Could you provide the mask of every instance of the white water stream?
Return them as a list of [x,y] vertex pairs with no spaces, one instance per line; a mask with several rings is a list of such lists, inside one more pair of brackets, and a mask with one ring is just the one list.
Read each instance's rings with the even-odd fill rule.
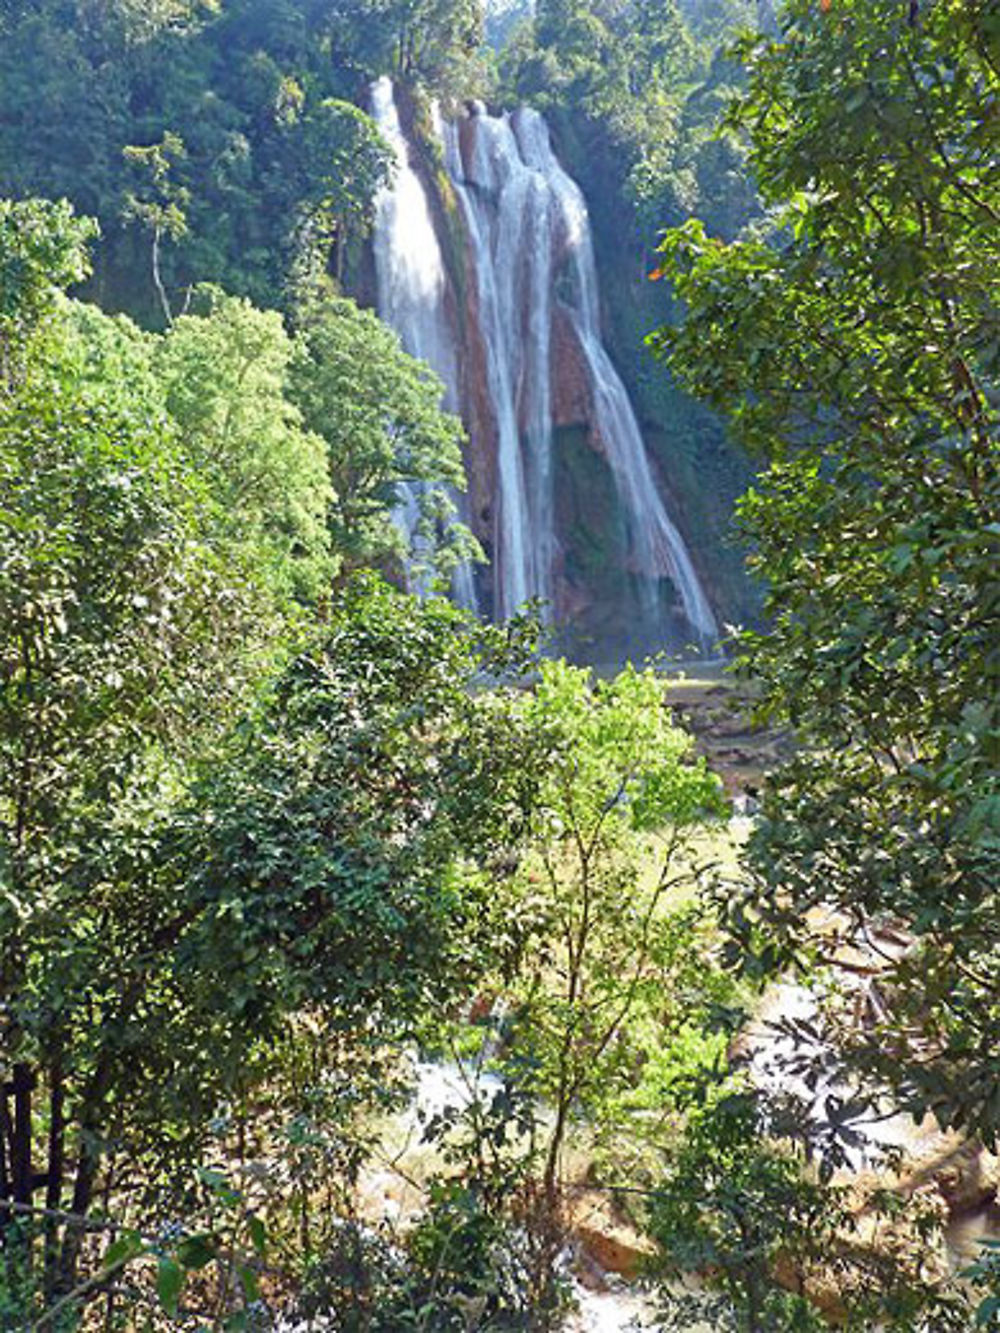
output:
[[[660,583],[670,579],[691,632],[703,648],[716,639],[717,625],[683,539],[667,514],[627,391],[601,340],[597,276],[588,213],[581,191],[555,158],[544,118],[527,107],[497,117],[476,106],[467,121],[439,124],[447,168],[461,207],[475,287],[473,310],[485,363],[485,387],[496,431],[493,561],[494,613],[506,618],[533,596],[550,602],[560,553],[556,531],[553,445],[554,337],[557,316],[568,322],[586,376],[592,427],[609,465],[628,532],[629,568],[641,589],[641,616],[652,629],[661,615]],[[459,389],[466,348],[458,346],[447,308],[448,280],[426,192],[411,163],[391,84],[383,78],[372,89],[373,115],[399,163],[394,182],[377,199],[375,249],[379,313],[398,331],[405,349],[429,362],[448,386],[450,406],[461,408]]]
[[551,285],[554,219],[552,194],[542,174],[531,170],[523,160],[508,117],[490,117],[480,110],[476,114],[474,148],[467,163],[462,161],[457,124],[446,126],[446,162],[463,210],[476,276],[480,329],[486,360],[487,386],[496,421],[498,470],[496,604],[498,616],[508,616],[533,595],[549,599],[555,550],[551,404]]
[[556,224],[564,236],[574,277],[565,301],[589,368],[597,425],[628,519],[635,563],[654,614],[656,581],[667,575],[678,590],[687,620],[706,647],[717,634],[715,620],[681,535],[669,518],[655,481],[629,395],[603,344],[601,336],[597,273],[587,207],[580,189],[559,164],[552,150],[547,126],[539,113],[524,107],[511,118],[518,144],[527,166],[543,178],[551,195]]
[[381,189],[377,197],[374,242],[379,315],[396,330],[406,351],[430,364],[445,384],[445,407],[457,410],[457,366],[453,334],[444,314],[446,274],[426,192],[410,163],[409,149],[401,127],[391,81],[385,76],[371,85],[372,116],[395,157],[396,168],[391,184]]
[[[431,1118],[442,1114],[449,1108],[463,1108],[474,1098],[488,1099],[502,1087],[502,1082],[496,1075],[471,1066],[463,1069],[453,1064],[419,1061],[415,1065],[416,1084],[412,1103],[397,1121],[397,1130],[413,1138],[419,1138],[419,1129]],[[642,1318],[650,1314],[650,1304],[640,1293],[629,1289],[627,1284],[610,1276],[609,1290],[590,1290],[575,1278],[570,1279],[576,1308],[568,1322],[565,1333],[630,1333],[642,1327]]]
[[[446,273],[427,195],[420,179],[410,163],[409,148],[401,127],[391,80],[383,76],[371,86],[372,116],[395,157],[395,171],[391,184],[379,190],[375,203],[374,249],[378,313],[397,333],[405,351],[429,364],[445,385],[443,405],[448,411],[459,412],[458,371],[454,335],[445,314]],[[419,512],[419,484],[402,486],[397,518],[412,548]],[[454,592],[461,605],[476,607],[471,570],[465,565],[456,572]]]

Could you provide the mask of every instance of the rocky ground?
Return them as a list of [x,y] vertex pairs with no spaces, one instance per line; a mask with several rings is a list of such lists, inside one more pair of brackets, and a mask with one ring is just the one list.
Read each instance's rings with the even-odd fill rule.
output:
[[721,778],[729,796],[742,802],[748,797],[751,804],[759,792],[765,775],[794,750],[794,741],[788,729],[760,724],[753,717],[754,700],[748,687],[725,674],[723,666],[697,668],[695,673],[670,676],[668,698],[678,722],[693,734],[697,751]]

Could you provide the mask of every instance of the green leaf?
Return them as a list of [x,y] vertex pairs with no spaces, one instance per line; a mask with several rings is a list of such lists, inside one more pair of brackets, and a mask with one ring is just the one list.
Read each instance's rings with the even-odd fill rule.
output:
[[264,1257],[267,1241],[267,1230],[264,1222],[257,1214],[251,1214],[246,1221],[251,1241],[255,1251],[259,1257]]
[[103,1258],[103,1267],[107,1269],[114,1268],[144,1252],[146,1248],[139,1234],[131,1231],[124,1233],[110,1245]]
[[238,1276],[245,1299],[250,1303],[260,1299],[259,1279],[256,1273],[250,1266],[243,1264],[238,1267]]
[[171,1258],[160,1258],[157,1275],[157,1293],[162,1307],[166,1314],[173,1317],[177,1312],[178,1301],[184,1282],[184,1272],[179,1263]]
[[185,1238],[177,1248],[176,1253],[177,1260],[186,1270],[197,1270],[205,1267],[217,1257],[217,1248],[212,1237],[207,1234],[200,1234]]

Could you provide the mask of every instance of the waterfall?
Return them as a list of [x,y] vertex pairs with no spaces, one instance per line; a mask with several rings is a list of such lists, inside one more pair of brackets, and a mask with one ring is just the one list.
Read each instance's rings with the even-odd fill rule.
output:
[[[458,413],[458,374],[454,335],[445,315],[446,273],[427,195],[421,180],[410,164],[408,145],[401,127],[391,80],[383,76],[371,86],[372,116],[395,158],[393,183],[380,189],[375,201],[374,250],[378,315],[396,331],[405,351],[429,364],[445,385],[444,407]],[[419,513],[419,491],[413,484],[401,488],[396,518],[412,546]],[[455,573],[454,593],[460,604],[475,608],[476,602],[471,570],[466,564]]]
[[665,620],[661,588],[665,579],[671,583],[690,634],[705,648],[716,639],[717,625],[683,538],[667,513],[629,396],[602,342],[597,275],[588,212],[581,191],[555,158],[544,118],[528,107],[495,117],[478,105],[461,121],[439,124],[447,170],[460,207],[468,251],[466,323],[461,347],[446,314],[448,281],[425,190],[411,166],[388,79],[373,86],[373,114],[400,163],[395,182],[378,200],[375,243],[379,312],[398,330],[407,349],[429,361],[445,381],[458,408],[468,408],[470,346],[477,347],[493,439],[488,445],[473,437],[473,448],[491,448],[495,485],[491,498],[493,611],[498,618],[509,616],[533,596],[558,605],[564,551],[557,527],[553,439],[554,397],[560,372],[555,355],[556,325],[568,329],[585,388],[588,435],[607,462],[626,529],[628,571],[638,589],[638,613],[652,639]]
[[498,615],[507,617],[532,596],[549,599],[556,546],[553,516],[550,338],[552,235],[551,195],[542,178],[521,159],[508,118],[491,118],[479,110],[474,151],[468,164],[463,164],[456,125],[446,126],[446,162],[462,208],[475,271],[480,325],[491,406],[496,418],[498,491],[495,530],[495,604]]
[[[715,621],[681,535],[668,516],[659,493],[629,396],[602,343],[596,269],[588,213],[581,191],[555,159],[544,118],[530,108],[493,118],[477,107],[473,119],[474,148],[464,166],[453,135],[448,161],[468,215],[477,221],[470,229],[484,310],[489,289],[500,287],[500,337],[491,340],[494,354],[507,362],[508,372],[497,376],[505,389],[515,388],[521,399],[504,412],[515,423],[509,448],[518,450],[517,422],[523,434],[524,470],[532,485],[527,498],[511,491],[510,504],[519,504],[530,516],[535,542],[534,561],[524,558],[525,570],[535,569],[534,592],[545,593],[536,568],[550,569],[554,549],[549,382],[551,329],[549,306],[555,256],[564,251],[574,279],[560,298],[569,316],[588,367],[596,431],[603,444],[629,526],[632,562],[650,614],[655,614],[658,579],[668,577],[676,587],[687,621],[703,644],[711,641],[717,632]],[[511,464],[500,478],[518,475]]]
[[453,335],[445,317],[446,274],[426,192],[409,159],[409,149],[401,127],[391,81],[385,76],[372,85],[372,116],[395,158],[395,174],[391,185],[381,188],[375,202],[376,220],[374,240],[378,308],[380,316],[395,329],[406,351],[429,363],[442,380],[446,390],[445,407],[457,410],[457,369]]

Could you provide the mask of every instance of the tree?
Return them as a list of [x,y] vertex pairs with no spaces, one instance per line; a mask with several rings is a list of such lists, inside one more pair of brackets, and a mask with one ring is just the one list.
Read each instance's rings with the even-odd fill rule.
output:
[[[24,382],[3,397],[0,438],[0,1228],[4,1241],[0,1301],[14,1284],[20,1313],[53,1312],[75,1284],[88,1217],[100,1192],[123,1214],[187,1198],[184,1168],[198,1162],[222,1098],[245,1092],[255,1069],[254,1044],[308,1003],[355,1053],[476,971],[477,899],[464,893],[464,865],[508,842],[521,770],[504,760],[504,739],[468,689],[475,675],[524,661],[504,631],[465,632],[459,613],[439,601],[423,607],[385,589],[355,590],[331,612],[327,637],[289,664],[288,628],[254,589],[270,580],[266,543],[245,541],[242,576],[218,535],[224,487],[268,457],[271,429],[289,452],[295,417],[279,393],[290,346],[278,320],[221,297],[212,317],[178,319],[167,339],[64,305],[66,328],[31,346]],[[225,470],[201,483],[190,461],[200,431],[209,452],[240,444]],[[223,374],[216,393],[193,373],[207,353]],[[40,278],[25,288],[42,310],[59,304]],[[160,407],[174,396],[187,443]],[[100,380],[124,368],[136,376],[127,388]],[[149,372],[163,360],[164,384]]]
[[911,941],[900,957],[878,961],[885,1016],[866,1028],[834,1023],[845,1062],[919,1118],[927,1112],[995,1143],[1000,1127],[997,994],[1000,772],[1000,601],[995,566],[1000,522],[998,447],[998,181],[991,165],[997,147],[998,19],[992,3],[872,6],[853,0],[827,5],[791,0],[780,32],[743,45],[750,85],[733,119],[750,137],[752,163],[772,215],[772,235],[724,246],[693,223],[667,236],[665,266],[687,311],[681,327],[659,333],[656,344],[688,386],[730,415],[737,432],[761,455],[766,469],[741,506],[753,567],[768,585],[769,629],[743,639],[743,664],[760,685],[762,711],[788,717],[800,733],[800,754],[773,776],[748,857],[753,879],[746,894],[722,905],[746,969],[767,976],[801,958],[828,956],[830,935],[814,928],[818,906],[834,909],[837,934],[862,946],[871,921],[892,920]]
[[127,316],[107,316],[96,305],[64,301],[46,351],[47,369],[79,399],[117,409],[138,418],[160,418],[192,490],[198,492],[197,518],[201,536],[261,591],[267,590],[287,611],[292,601],[314,604],[328,592],[337,565],[326,520],[331,495],[324,441],[303,429],[300,413],[288,398],[289,367],[297,352],[278,312],[258,311],[247,301],[205,285],[193,295],[197,313],[180,316],[164,335],[143,332]]
[[388,180],[392,158],[372,119],[358,108],[342,100],[328,98],[307,109],[294,129],[293,160],[296,165],[300,218],[298,226],[310,235],[314,246],[320,238],[320,259],[325,266],[331,242],[335,247],[335,268],[338,279],[343,277],[347,241],[364,239],[371,227],[375,194]]
[[181,861],[191,868],[184,893],[198,908],[198,923],[188,932],[188,948],[203,950],[215,960],[203,983],[229,990],[236,974],[248,993],[234,1002],[250,1022],[265,1024],[269,997],[281,998],[275,1013],[308,1003],[326,1006],[343,1029],[370,1024],[384,1033],[411,1022],[420,1009],[449,994],[474,955],[467,950],[474,896],[464,900],[460,858],[483,864],[508,845],[522,805],[520,766],[488,701],[470,694],[469,684],[484,672],[504,673],[523,664],[521,635],[490,629],[469,633],[463,614],[441,598],[418,601],[367,574],[347,583],[331,609],[329,624],[277,679],[260,720],[235,737],[233,754],[194,788],[178,833],[184,843]]
[[[476,725],[488,727],[474,752],[497,754],[496,729],[504,762],[490,759],[496,813],[507,811],[503,833],[471,867],[482,907],[483,963],[478,1000],[502,996],[499,1018],[488,1017],[476,1031],[447,1011],[427,1010],[418,1029],[430,1046],[457,1058],[469,1098],[434,1115],[423,1131],[446,1166],[430,1186],[427,1207],[407,1240],[411,1280],[443,1327],[451,1327],[456,1306],[471,1301],[484,1328],[561,1328],[568,1297],[558,1259],[566,1248],[564,1158],[575,1125],[586,1142],[615,1163],[617,1181],[640,1178],[634,1168],[678,1104],[678,1088],[723,1058],[725,1037],[701,1030],[709,1014],[731,1000],[732,982],[712,964],[712,945],[693,899],[697,878],[693,841],[723,806],[720,784],[690,752],[690,738],[671,724],[662,679],[630,669],[595,686],[588,671],[557,661],[542,661],[533,687],[480,692]],[[382,1296],[379,1309],[396,1308]]]
[[119,410],[123,414],[139,418],[166,417],[163,386],[154,369],[154,354],[160,335],[144,332],[126,315],[110,316],[93,303],[62,298],[52,320],[52,334],[42,356],[35,359],[39,372],[56,381],[77,401]]
[[805,1159],[800,1145],[781,1135],[761,1098],[741,1084],[739,1075],[700,1088],[697,1100],[688,1107],[684,1129],[664,1153],[665,1174],[649,1202],[649,1228],[659,1250],[651,1268],[667,1280],[699,1275],[700,1291],[668,1286],[660,1293],[661,1328],[679,1332],[696,1326],[737,1330],[743,1333],[820,1333],[831,1324],[862,1332],[873,1327],[907,1333],[917,1330],[952,1333],[968,1328],[972,1313],[964,1292],[945,1290],[923,1271],[928,1243],[940,1233],[940,1211],[919,1197],[904,1201],[887,1190],[853,1191],[849,1185],[821,1183]]
[[332,8],[332,19],[341,35],[341,42],[370,74],[394,73],[407,82],[425,81],[435,85],[448,82],[481,46],[484,35],[484,16],[482,0],[361,0],[360,6],[351,0],[339,0]]
[[189,191],[171,180],[171,170],[176,161],[185,158],[184,141],[176,134],[167,130],[160,142],[145,146],[128,146],[123,151],[126,160],[137,167],[145,178],[143,183],[126,194],[124,217],[138,221],[151,235],[151,270],[153,282],[167,328],[174,322],[172,308],[162,277],[160,260],[162,243],[165,237],[176,241],[185,235],[187,228],[185,209],[190,197]]
[[[6,327],[24,372],[4,388],[0,429],[0,1229],[4,1242],[0,1300],[15,1286],[21,1310],[54,1312],[72,1289],[97,1192],[124,1212],[187,1198],[183,1168],[198,1161],[222,1098],[243,1093],[269,1064],[254,1048],[308,1004],[356,1059],[435,997],[448,996],[482,965],[480,882],[464,868],[508,845],[523,804],[523,773],[493,715],[469,688],[479,674],[525,669],[518,633],[466,627],[460,613],[441,601],[422,605],[371,583],[350,589],[297,659],[272,595],[286,565],[304,554],[325,559],[326,452],[282,395],[294,348],[279,319],[213,291],[208,315],[180,317],[163,336],[60,299],[59,283],[83,270],[82,233],[66,208],[27,207],[5,212]],[[434,389],[416,377],[410,430],[434,432]],[[300,500],[314,528],[274,523]]]
[[[363,30],[369,39],[383,30],[377,20],[365,24],[355,4],[343,31],[330,7],[299,0],[231,0],[224,6],[89,0],[40,0],[35,5],[5,4],[0,21],[0,195],[66,197],[102,222],[93,292],[103,304],[164,327],[182,302],[186,283],[209,280],[271,308],[289,303],[286,288],[308,223],[325,265],[335,242],[335,266],[349,268],[352,244],[364,235],[387,154],[370,119],[351,102],[391,63],[356,64],[351,38]],[[122,228],[123,216],[139,225]]]
[[21,201],[0,200],[0,394],[14,390],[28,371],[30,343],[56,308],[60,289],[83,280],[90,271],[86,245],[98,232],[92,219],[75,217],[72,207],[64,200],[59,203],[30,199]]
[[[76,1225],[64,1230],[55,1214],[64,1204],[80,1215],[90,1208],[114,1113],[108,1109],[130,1078],[133,1052],[122,1038],[153,988],[149,955],[169,943],[149,897],[149,828],[186,767],[217,740],[222,726],[255,683],[280,639],[270,613],[199,538],[199,496],[186,479],[170,426],[152,404],[111,385],[106,394],[61,369],[65,312],[58,286],[82,271],[81,239],[86,233],[66,208],[30,203],[6,212],[7,222],[28,223],[28,244],[10,245],[8,327],[19,332],[24,371],[0,402],[0,976],[3,1058],[0,1165],[1,1228],[11,1240],[13,1216],[31,1219],[38,1190],[45,1190],[44,1287],[49,1293],[72,1282],[82,1234]],[[50,317],[46,338],[32,337],[44,316]]]
[[664,1328],[681,1330],[701,1323],[753,1333],[818,1332],[828,1326],[801,1291],[789,1290],[776,1273],[778,1262],[801,1277],[802,1269],[828,1251],[842,1213],[823,1187],[805,1177],[803,1161],[792,1149],[767,1138],[768,1129],[752,1095],[730,1087],[723,1096],[716,1089],[705,1107],[691,1108],[680,1140],[666,1154],[666,1173],[649,1205],[650,1231],[658,1246],[657,1269],[661,1275],[676,1278],[710,1270],[709,1290],[697,1294],[665,1292]]
[[[143,994],[144,969],[124,943],[146,924],[139,955],[163,943],[143,901],[141,862],[149,807],[182,755],[196,753],[242,691],[257,630],[251,630],[251,605],[196,540],[190,505],[159,435],[108,409],[79,403],[49,388],[28,390],[5,408],[0,428],[0,608],[3,632],[0,642],[0,981],[5,1079],[14,1087],[10,1134],[0,1151],[2,1195],[29,1210],[41,1184],[49,1207],[86,1213],[93,1197],[108,1098],[126,1051],[115,1044],[121,1021]],[[59,1253],[54,1225],[47,1227],[46,1275],[49,1289],[71,1279],[80,1237],[71,1228]],[[33,1091],[47,1099],[48,1162],[39,1181],[32,1104]]]
[[319,436],[304,429],[300,412],[287,396],[295,348],[278,313],[258,311],[248,301],[204,287],[197,294],[204,313],[182,315],[153,347],[152,367],[167,411],[178,427],[186,464],[209,494],[213,509],[212,536],[255,577],[263,577],[278,595],[314,601],[328,591],[336,564],[326,517],[332,498],[325,445]]
[[[701,953],[689,898],[697,880],[688,854],[691,831],[722,810],[721,787],[702,761],[690,758],[690,738],[671,724],[661,681],[651,672],[628,671],[591,687],[588,671],[556,661],[542,663],[538,685],[517,706],[514,717],[533,747],[539,782],[525,839],[526,858],[516,881],[511,917],[523,922],[528,938],[512,994],[515,1015],[508,1040],[515,1066],[528,1071],[529,1086],[552,1107],[554,1122],[547,1136],[542,1175],[548,1206],[557,1204],[563,1151],[573,1116],[595,1111],[633,1085],[636,1072],[653,1051],[668,1046],[713,998],[713,977]],[[639,1033],[644,1024],[654,1031],[647,1050]]]
[[[475,558],[479,548],[464,526],[456,522],[451,492],[466,486],[460,446],[464,435],[459,420],[441,410],[442,385],[429,368],[404,353],[395,334],[370,313],[344,298],[328,298],[307,311],[299,336],[300,356],[291,369],[291,398],[301,412],[305,425],[325,440],[333,492],[328,521],[335,549],[343,553],[346,568],[413,559],[411,574],[417,581],[434,571],[449,575],[463,559]],[[408,502],[417,513],[409,531],[402,513]]]

